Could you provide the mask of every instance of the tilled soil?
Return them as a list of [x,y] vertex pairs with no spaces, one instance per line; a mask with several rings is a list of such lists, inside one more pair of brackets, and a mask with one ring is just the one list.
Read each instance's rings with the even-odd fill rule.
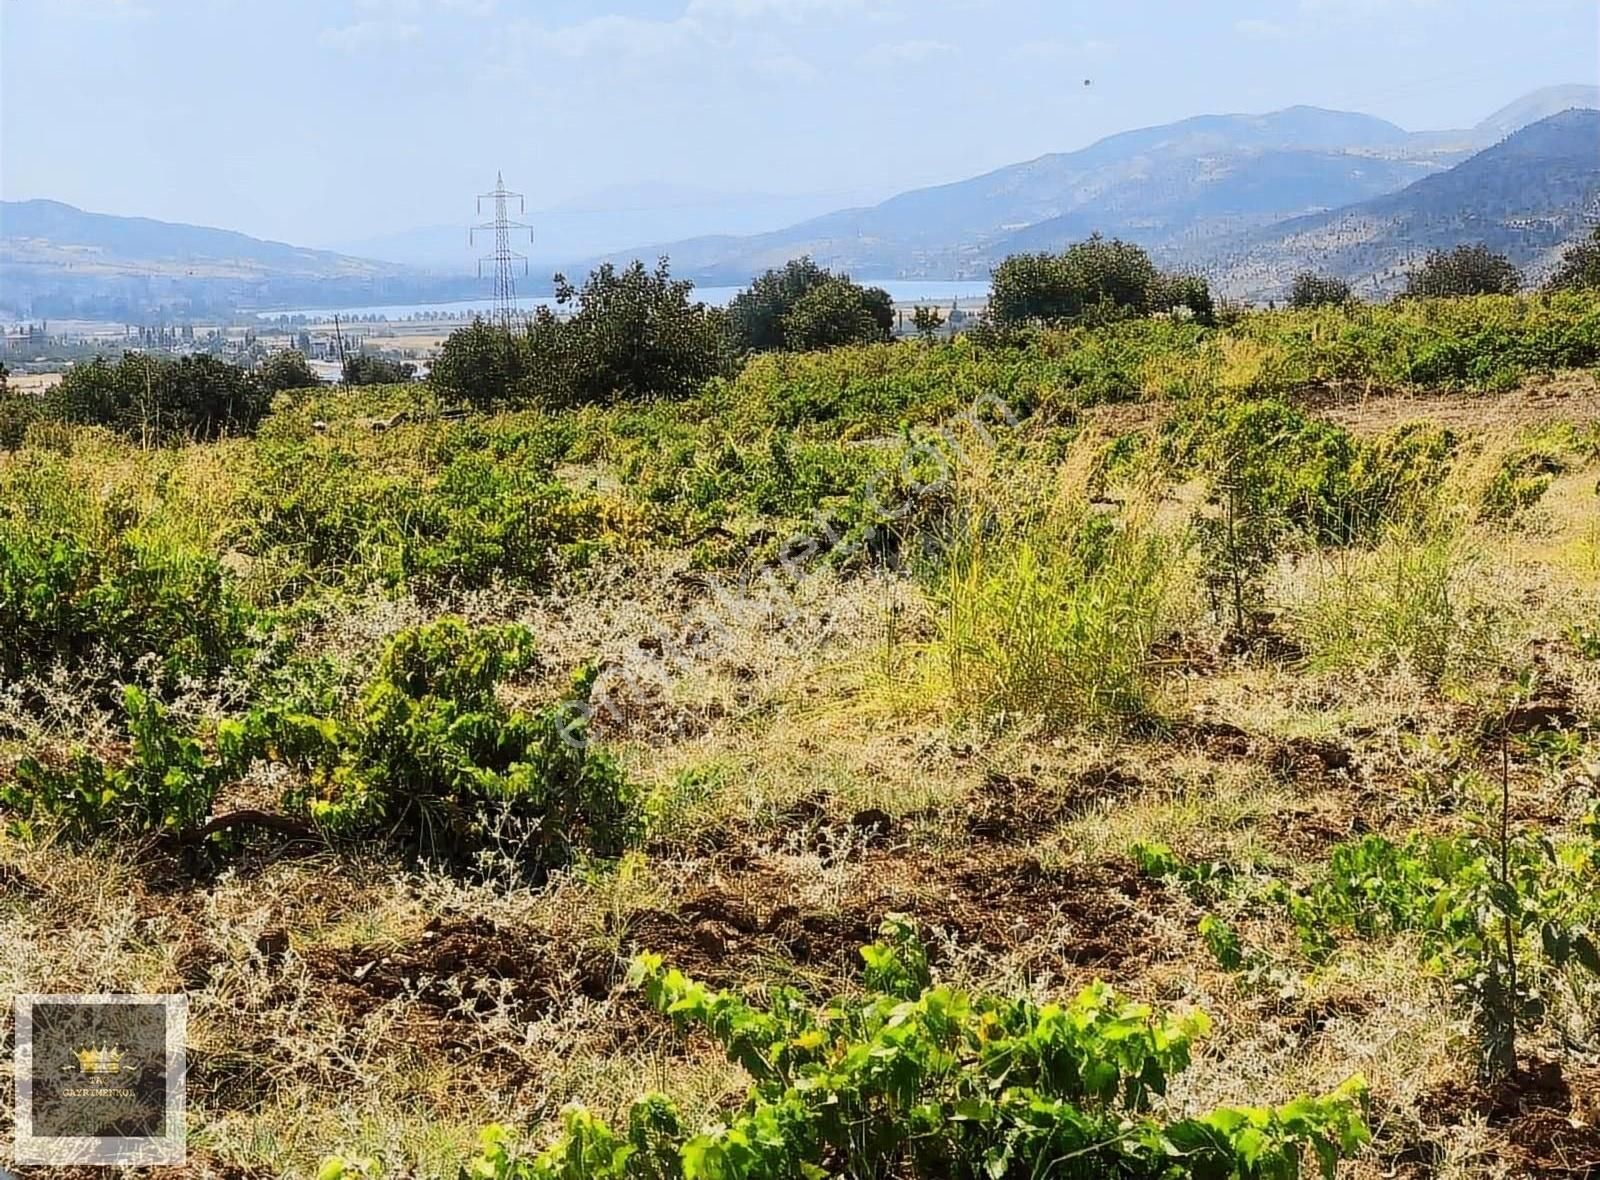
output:
[[1470,1116],[1482,1118],[1495,1129],[1498,1159],[1517,1176],[1537,1180],[1568,1180],[1600,1176],[1600,1069],[1564,1069],[1558,1062],[1535,1062],[1494,1087],[1454,1081],[1436,1087],[1423,1097],[1419,1112],[1426,1125],[1453,1126]]

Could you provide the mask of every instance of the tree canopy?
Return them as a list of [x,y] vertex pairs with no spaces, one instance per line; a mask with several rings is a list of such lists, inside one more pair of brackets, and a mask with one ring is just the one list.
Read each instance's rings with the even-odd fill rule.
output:
[[757,276],[729,305],[728,316],[734,346],[744,352],[801,351],[889,339],[895,325],[892,298],[881,288],[865,287],[820,266],[807,256]]
[[1200,276],[1162,274],[1140,246],[1095,235],[1056,254],[1049,252],[1008,256],[993,272],[989,309],[992,320],[1003,328],[1032,323],[1055,324],[1079,321],[1100,321],[1185,308],[1194,316],[1208,322],[1214,313],[1209,288]]
[[251,432],[268,409],[272,391],[254,374],[211,356],[197,355],[171,359],[129,352],[113,363],[103,357],[71,366],[59,384],[45,394],[42,401],[44,415],[70,422],[105,425],[133,437],[157,441],[188,438],[211,439],[225,434]]
[[1459,297],[1488,294],[1514,294],[1521,286],[1521,274],[1505,255],[1493,252],[1482,244],[1458,246],[1451,250],[1434,250],[1429,253],[1420,268],[1408,275],[1405,295],[1413,297]]
[[1561,261],[1546,283],[1546,290],[1557,290],[1600,289],[1600,225],[1596,225],[1587,237],[1581,238],[1570,244],[1564,253]]
[[653,271],[638,262],[620,270],[610,264],[601,265],[580,287],[556,275],[556,310],[541,306],[523,331],[511,331],[479,321],[449,336],[432,371],[432,382],[441,389],[475,405],[535,403],[548,406],[603,404],[614,400],[681,399],[697,392],[708,378],[732,372],[726,313],[691,299],[693,283],[672,279],[666,258]]
[[407,383],[415,378],[416,366],[410,363],[393,361],[360,353],[356,353],[346,357],[342,366],[342,381],[349,386],[362,386]]
[[257,376],[267,390],[274,392],[286,390],[314,387],[321,384],[321,380],[310,367],[303,353],[295,350],[283,350],[269,356],[257,370]]
[[1309,271],[1303,271],[1294,276],[1288,302],[1291,307],[1303,309],[1321,306],[1334,306],[1348,304],[1353,298],[1351,284],[1336,276],[1324,275]]

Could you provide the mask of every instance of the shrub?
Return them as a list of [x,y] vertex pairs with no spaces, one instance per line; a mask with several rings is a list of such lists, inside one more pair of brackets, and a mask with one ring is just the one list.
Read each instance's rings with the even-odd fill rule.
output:
[[213,439],[225,434],[252,432],[267,411],[272,393],[254,374],[204,354],[171,359],[126,352],[115,364],[101,357],[71,366],[61,381],[42,397],[44,414],[66,422],[107,426],[143,442],[161,442],[188,439]]
[[1484,1076],[1498,1078],[1515,1068],[1516,1028],[1543,1011],[1551,978],[1572,963],[1600,976],[1600,848],[1592,838],[1580,838],[1557,848],[1541,833],[1481,832],[1458,836],[1413,836],[1400,843],[1373,834],[1333,849],[1324,875],[1305,890],[1278,889],[1307,951],[1317,959],[1327,956],[1345,930],[1364,936],[1412,931],[1420,933],[1422,956],[1449,977],[1474,1018]]
[[[877,316],[868,292],[847,280],[832,280],[813,287],[797,300],[781,320],[785,347],[790,351],[815,351],[851,344],[887,340],[890,332]],[[885,304],[890,310],[889,322],[892,326],[892,305]]]
[[265,360],[257,371],[257,377],[269,392],[275,392],[316,387],[322,384],[321,380],[310,367],[303,353],[293,350],[283,350],[273,354]]
[[429,381],[435,386],[480,409],[511,404],[523,396],[527,372],[528,350],[517,335],[476,318],[469,327],[452,332],[445,341],[430,371]]
[[99,547],[70,532],[49,532],[0,520],[0,667],[0,678],[13,680],[44,674],[58,664],[102,690],[115,681],[136,681],[148,659],[168,677],[210,681],[241,659],[248,646],[252,612],[230,590],[215,559],[192,550],[147,540],[135,532],[118,534]]
[[1084,320],[1098,322],[1187,306],[1196,318],[1209,323],[1214,311],[1206,283],[1196,276],[1162,276],[1141,247],[1115,239],[1109,241],[1095,235],[1058,255],[1046,253],[1008,256],[993,271],[989,313],[996,324],[1004,327],[1035,323],[1056,324]]
[[1097,982],[1064,1004],[962,992],[932,981],[922,946],[903,919],[889,918],[878,943],[863,948],[866,993],[843,996],[815,1009],[792,988],[776,988],[763,1009],[728,991],[714,992],[646,954],[633,971],[651,1003],[679,1023],[704,1029],[754,1079],[743,1105],[723,1122],[695,1135],[663,1096],[650,1095],[633,1104],[623,1136],[580,1108],[567,1111],[563,1134],[533,1161],[514,1158],[504,1129],[490,1129],[473,1173],[502,1180],[548,1180],[579,1176],[602,1180],[756,1180],[836,1174],[950,1177],[954,1180],[1022,1180],[1070,1160],[1070,1174],[1144,1179],[1294,1177],[1314,1158],[1325,1177],[1370,1138],[1362,1118],[1365,1089],[1358,1077],[1323,1099],[1300,1099],[1275,1108],[1221,1109],[1193,1118],[1159,1117],[1152,1105],[1190,1060],[1191,1044],[1210,1027],[1205,1016],[1165,1017]]
[[42,403],[37,396],[22,391],[8,389],[4,382],[0,380],[0,450],[16,450],[22,446],[29,426],[42,417]]
[[1408,275],[1405,293],[1408,297],[1442,298],[1515,293],[1521,285],[1521,276],[1506,256],[1492,252],[1484,245],[1460,245],[1449,251],[1435,250],[1429,253],[1420,267]]
[[410,382],[415,377],[416,367],[413,363],[394,361],[362,353],[347,356],[343,363],[341,379],[347,386],[361,386],[399,384]]
[[731,359],[725,312],[690,300],[693,283],[672,279],[667,261],[663,258],[652,273],[637,261],[620,272],[608,263],[595,270],[581,288],[556,275],[556,304],[570,313],[564,320],[542,307],[530,328],[531,376],[538,399],[548,405],[604,404],[615,400],[684,399],[699,391],[709,378],[730,373]]
[[863,287],[814,263],[809,257],[801,257],[757,277],[729,303],[728,318],[734,346],[743,352],[800,351],[888,339],[894,325],[893,301],[883,289]]
[[1353,302],[1352,288],[1348,282],[1336,276],[1322,275],[1309,271],[1304,271],[1297,274],[1292,281],[1288,303],[1291,308],[1302,309],[1326,306],[1345,306]]
[[1600,224],[1592,229],[1587,237],[1578,239],[1571,243],[1565,251],[1559,264],[1546,283],[1546,291],[1587,290],[1600,290]]
[[495,694],[501,680],[527,667],[534,656],[531,635],[522,627],[470,628],[458,620],[447,618],[398,633],[387,645],[376,672],[346,715],[324,717],[278,709],[257,710],[248,723],[253,739],[300,767],[311,792],[305,801],[313,818],[335,835],[389,835],[420,854],[460,864],[488,848],[537,873],[566,864],[579,852],[617,856],[633,836],[637,819],[633,789],[615,762],[588,742],[587,701],[595,671],[580,672],[566,700],[534,715],[506,709]]
[[0,782],[0,807],[12,814],[12,830],[29,839],[37,835],[40,821],[49,820],[64,839],[80,843],[109,835],[185,835],[196,830],[209,814],[220,789],[245,771],[250,757],[241,726],[226,722],[217,730],[215,756],[209,755],[196,737],[177,731],[163,705],[132,684],[123,693],[131,751],[125,764],[116,768],[81,750],[64,766],[47,765],[33,756],[21,760],[10,783]]

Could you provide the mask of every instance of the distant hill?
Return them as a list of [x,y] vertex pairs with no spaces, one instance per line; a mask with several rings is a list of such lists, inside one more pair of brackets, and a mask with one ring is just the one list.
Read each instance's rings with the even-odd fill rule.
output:
[[1400,191],[1326,213],[1302,217],[1246,233],[1212,248],[1207,269],[1221,290],[1257,298],[1281,296],[1294,273],[1306,267],[1352,280],[1360,294],[1374,298],[1402,287],[1406,274],[1429,250],[1476,242],[1506,254],[1535,281],[1551,268],[1566,242],[1586,229],[1600,209],[1600,111],[1572,109],[1544,118],[1442,173],[1424,178]]
[[1113,135],[1075,152],[1054,153],[962,181],[907,192],[871,207],[846,209],[761,235],[700,237],[613,253],[609,261],[670,254],[676,272],[703,282],[736,283],[802,253],[861,277],[980,277],[1009,252],[1057,248],[1094,231],[1128,238],[1169,259],[1194,259],[1219,243],[1290,217],[1315,214],[1389,194],[1459,162],[1525,124],[1570,106],[1600,106],[1600,87],[1558,86],[1528,94],[1470,129],[1414,133],[1369,115],[1301,106],[1259,115],[1206,115]]
[[1202,238],[1394,190],[1440,167],[1438,161],[1407,159],[1403,151],[1409,133],[1389,122],[1363,115],[1301,106],[1263,115],[1207,115],[1111,136],[1076,152],[1051,154],[959,182],[910,191],[868,208],[842,210],[775,232],[744,237],[715,236],[644,247],[610,256],[614,261],[668,252],[676,272],[707,282],[742,282],[761,269],[805,252],[832,267],[874,277],[956,277],[985,275],[1019,229],[1055,221],[1040,237],[1080,236],[1092,227],[1152,244],[1184,236]]
[[[908,191],[874,205],[835,210],[770,232],[688,237],[581,257],[562,268],[579,275],[598,262],[670,256],[675,274],[706,284],[739,284],[802,253],[859,278],[983,278],[1011,252],[1056,249],[1096,231],[1140,243],[1165,264],[1204,268],[1227,293],[1270,297],[1297,268],[1314,262],[1357,279],[1373,292],[1394,289],[1413,259],[1433,246],[1485,239],[1536,272],[1548,266],[1592,192],[1590,177],[1600,137],[1568,108],[1600,107],[1600,87],[1555,86],[1523,96],[1468,129],[1412,132],[1370,115],[1300,106],[1265,114],[1206,115],[1113,135],[1074,152],[1054,153],[952,183]],[[401,252],[435,270],[265,241],[230,231],[90,213],[51,201],[0,202],[0,311],[138,320],[154,313],[230,312],[234,309],[442,301],[483,295],[459,228],[437,227],[362,242],[360,252]],[[620,229],[715,224],[736,230],[774,221],[783,198],[740,198],[719,211],[713,193],[619,192],[579,208],[549,210],[536,257],[556,258],[560,243],[616,241]],[[519,286],[528,293],[548,291],[549,261]]]
[[461,279],[444,279],[413,268],[259,239],[229,230],[88,212],[58,201],[0,202],[0,309],[19,314],[64,316],[81,315],[133,320],[159,313],[230,312],[242,306],[405,301],[476,295],[481,284]]
[[1500,109],[1479,123],[1475,130],[1485,141],[1486,145],[1555,114],[1572,109],[1600,109],[1600,85],[1569,84],[1549,87],[1528,94]]

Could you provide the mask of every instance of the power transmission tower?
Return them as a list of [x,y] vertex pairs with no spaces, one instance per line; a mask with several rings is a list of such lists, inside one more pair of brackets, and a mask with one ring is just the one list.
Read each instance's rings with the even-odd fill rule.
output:
[[525,213],[525,200],[522,194],[508,191],[504,186],[502,173],[497,173],[497,189],[478,197],[477,208],[481,215],[483,200],[494,200],[494,219],[469,228],[469,242],[474,244],[477,231],[494,231],[494,251],[478,260],[478,276],[482,278],[484,263],[492,263],[494,267],[494,317],[501,326],[509,330],[519,316],[515,293],[514,270],[519,261],[525,277],[528,272],[527,257],[512,250],[510,243],[512,230],[527,230],[530,244],[533,239],[531,226],[507,218],[507,201],[514,198],[519,202],[519,213]]

